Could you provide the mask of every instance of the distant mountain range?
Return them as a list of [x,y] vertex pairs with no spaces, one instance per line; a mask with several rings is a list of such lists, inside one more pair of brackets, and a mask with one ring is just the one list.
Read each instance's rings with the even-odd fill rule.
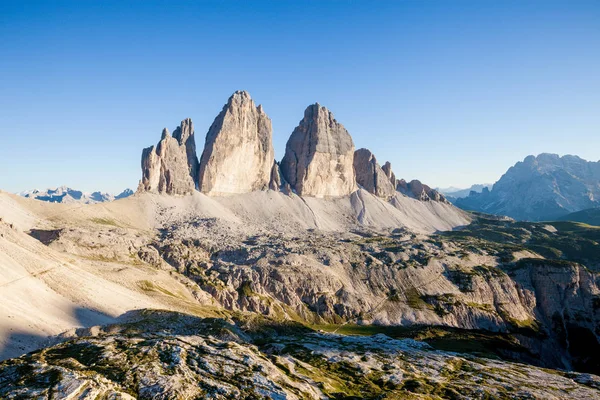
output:
[[437,188],[438,192],[439,192],[446,196],[447,199],[451,201],[455,199],[469,196],[470,192],[472,191],[480,193],[486,188],[490,189],[494,185],[490,183],[486,183],[484,184],[475,184],[468,188],[459,188],[455,187],[443,188]]
[[88,193],[73,189],[65,186],[62,186],[55,189],[40,190],[36,189],[22,192],[18,194],[23,197],[35,199],[48,202],[63,203],[74,203],[91,204],[112,201],[128,197],[134,193],[131,189],[126,189],[118,195],[113,195],[109,193],[104,193],[99,191]]
[[555,154],[544,153],[537,156],[530,156],[512,166],[493,186],[491,190],[484,188],[481,193],[470,193],[468,196],[454,200],[455,205],[463,209],[509,216],[518,220],[540,221],[545,220],[556,220],[574,212],[600,207],[600,162],[587,161],[577,156],[567,155],[561,157]]

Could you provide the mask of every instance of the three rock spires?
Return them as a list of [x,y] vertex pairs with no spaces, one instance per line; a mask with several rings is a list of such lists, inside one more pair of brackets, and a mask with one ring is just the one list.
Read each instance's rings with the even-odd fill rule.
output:
[[[287,142],[285,154],[280,163],[275,162],[272,140],[272,124],[261,105],[257,106],[246,91],[237,91],[229,99],[209,129],[201,157],[197,159],[193,125],[190,119],[184,120],[171,136],[165,127],[159,143],[143,150],[141,163],[142,169],[142,178],[138,187],[139,192],[155,192],[171,194],[188,194],[197,189],[205,194],[219,196],[271,189],[287,192],[293,191],[300,196],[323,197],[339,197],[349,195],[357,189],[357,185],[380,197],[391,198],[399,186],[388,162],[381,168],[369,150],[361,149],[355,153],[353,141],[347,130],[335,120],[331,112],[317,103],[309,106]],[[403,193],[422,199],[443,200],[438,193],[417,181],[407,185],[421,186],[422,194]]]

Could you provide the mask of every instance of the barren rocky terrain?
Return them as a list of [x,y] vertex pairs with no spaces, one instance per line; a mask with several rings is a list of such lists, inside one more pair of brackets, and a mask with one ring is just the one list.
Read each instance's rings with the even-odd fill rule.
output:
[[[114,202],[89,206],[44,203],[1,193],[2,230],[0,240],[4,268],[2,298],[2,354],[4,359],[53,344],[58,346],[0,365],[3,397],[76,395],[85,398],[119,393],[120,398],[193,398],[213,393],[215,398],[243,397],[312,398],[353,396],[374,398],[384,392],[393,397],[472,398],[520,396],[526,398],[596,398],[596,376],[539,369],[546,368],[597,373],[598,245],[600,229],[565,222],[549,224],[523,223],[480,215],[467,215],[448,204],[400,197],[389,203],[364,191],[339,199],[313,199],[269,191],[219,198],[198,194],[182,197],[141,194]],[[145,319],[143,309],[171,310],[200,318],[193,329],[184,323],[185,330],[154,328],[164,322],[154,316],[141,329],[124,335],[130,325]],[[226,333],[253,322],[268,346],[255,337]],[[293,327],[291,336],[271,337],[270,325],[285,321]],[[229,380],[229,368],[246,378],[243,388]],[[227,328],[213,337],[202,327],[206,323]],[[231,353],[227,364],[221,363],[224,349]]]
[[440,193],[418,180],[397,179],[388,161],[382,166],[368,149],[355,150],[350,134],[325,106],[310,105],[289,140],[281,163],[273,159],[270,119],[245,91],[232,95],[208,131],[202,156],[197,158],[193,123],[185,118],[172,134],[164,128],[159,143],[142,151],[142,177],[136,195],[100,204],[49,203],[0,192],[0,361],[0,397],[12,399],[160,399],[245,398],[298,399],[321,398],[533,399],[600,398],[600,274],[600,227],[572,222],[531,223],[457,209]]

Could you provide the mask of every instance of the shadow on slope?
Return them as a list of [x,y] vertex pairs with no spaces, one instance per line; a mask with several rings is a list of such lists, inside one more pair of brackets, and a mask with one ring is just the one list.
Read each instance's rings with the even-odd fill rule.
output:
[[[18,357],[26,353],[45,347],[53,345],[65,340],[64,334],[53,336],[46,336],[23,329],[11,329],[2,343],[0,343],[0,361],[11,358]],[[85,328],[93,326],[110,324],[115,322],[117,319],[99,311],[82,307],[74,307],[70,312],[75,322],[73,328]]]

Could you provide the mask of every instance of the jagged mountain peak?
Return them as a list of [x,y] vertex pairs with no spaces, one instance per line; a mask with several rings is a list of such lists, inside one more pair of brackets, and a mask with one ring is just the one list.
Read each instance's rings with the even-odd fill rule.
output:
[[198,186],[203,193],[214,195],[228,195],[268,189],[275,157],[272,142],[272,124],[261,105],[257,107],[247,91],[237,91],[230,98],[211,126],[206,136],[204,149],[201,156],[199,165]]
[[111,201],[127,197],[133,194],[132,189],[126,189],[116,196],[107,192],[95,191],[91,193],[73,189],[65,185],[55,188],[51,188],[43,190],[36,189],[25,191],[18,193],[22,197],[34,199],[47,202],[60,203],[74,203],[91,204]]
[[270,189],[310,197],[339,197],[348,196],[357,190],[359,185],[379,197],[390,199],[398,192],[420,200],[445,199],[429,187],[416,196],[399,185],[388,161],[382,168],[371,153],[364,148],[356,153],[351,135],[328,108],[317,102],[306,107],[303,116],[287,141],[285,154],[279,164],[275,159],[272,141],[272,123],[261,105],[257,106],[247,91],[239,90],[231,95],[211,125],[206,135],[204,147],[199,162],[196,153],[193,125],[191,119],[184,119],[171,137],[165,128],[159,145],[144,150],[142,156],[143,176],[138,190],[171,194],[189,194],[196,189],[206,194],[218,196],[245,193]]
[[493,186],[492,190],[478,193],[473,192],[467,197],[456,200],[456,205],[462,208],[496,214],[506,215],[521,220],[549,220],[558,218],[567,214],[600,205],[600,162],[587,161],[577,156],[569,155],[560,156],[556,154],[542,153],[537,156],[530,155],[510,168]]
[[354,153],[354,144],[350,135],[343,125],[337,122],[331,112],[317,103],[307,107],[304,116],[292,133],[286,145],[286,151],[281,163],[281,168],[283,175],[297,194],[315,197],[335,197],[348,195],[356,190],[356,185],[353,165]]

